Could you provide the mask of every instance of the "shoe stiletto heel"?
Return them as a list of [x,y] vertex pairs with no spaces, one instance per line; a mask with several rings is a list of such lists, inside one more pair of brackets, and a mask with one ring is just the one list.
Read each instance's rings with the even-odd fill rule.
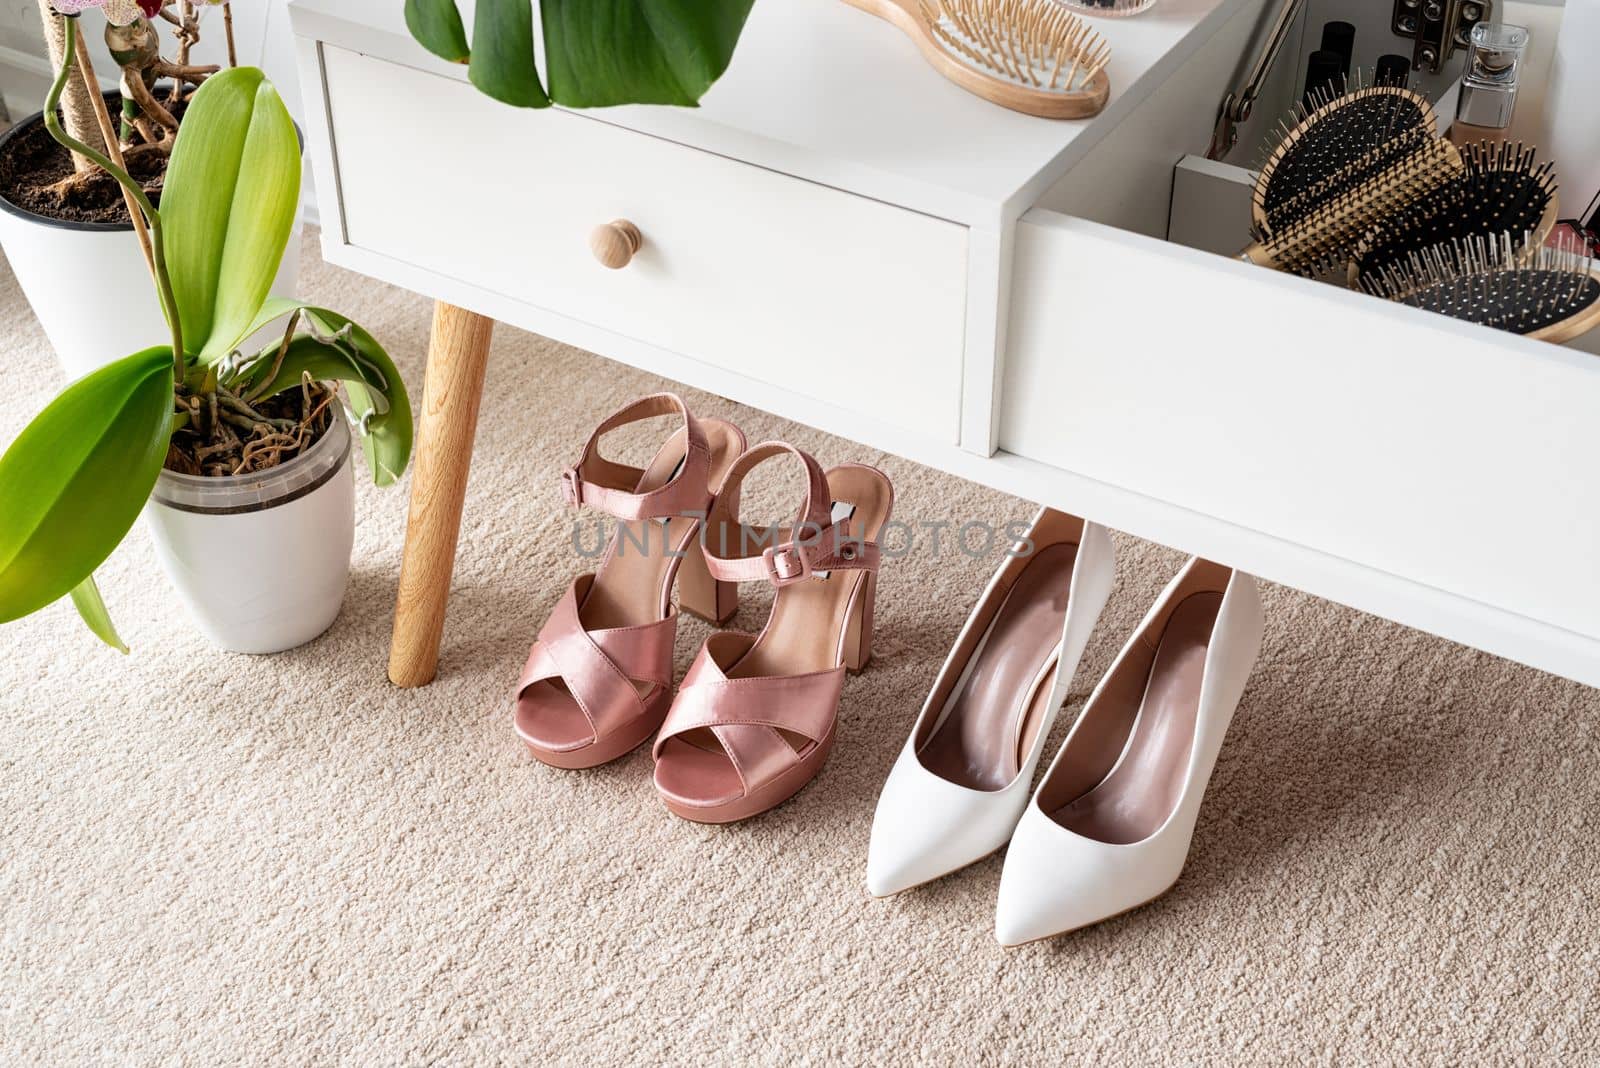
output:
[[[588,768],[618,758],[651,738],[672,704],[672,656],[677,614],[670,597],[677,577],[685,572],[691,598],[714,611],[728,607],[707,573],[702,586],[692,563],[702,555],[697,541],[703,518],[728,468],[745,447],[742,431],[718,419],[696,420],[677,396],[660,393],[633,403],[603,421],[590,438],[577,465],[562,474],[562,491],[572,507],[589,506],[618,520],[596,571],[578,577],[558,602],[533,645],[516,689],[513,726],[537,760],[561,768]],[[604,434],[635,421],[676,414],[683,422],[644,470],[616,463],[599,455],[598,443]]]
[[1192,559],[1158,599],[1089,700],[1016,827],[1003,869],[996,910],[996,938],[1007,947],[1061,934],[1125,913],[1164,894],[1177,880],[1185,864],[1202,800],[1227,730],[1259,652],[1263,628],[1261,603],[1253,578],[1209,561]]
[[940,877],[983,858],[1005,844],[1023,813],[1048,732],[1065,700],[1079,662],[1115,579],[1115,555],[1108,532],[1097,524],[1044,508],[993,576],[950,653],[880,794],[872,828],[867,867],[868,890],[875,896],[887,896]]
[[[891,513],[893,492],[887,476],[865,465],[845,464],[824,472],[811,456],[785,443],[769,442],[749,449],[733,463],[708,517],[703,542],[709,574],[724,582],[767,580],[777,587],[768,621],[759,635],[722,630],[708,638],[684,679],[654,746],[656,786],[669,810],[686,819],[714,824],[738,821],[769,810],[799,791],[819,772],[833,746],[838,707],[846,672],[864,667],[870,655],[875,573],[881,556],[876,542]],[[806,472],[806,494],[794,522],[786,527],[749,528],[739,521],[740,488],[747,473],[763,461],[784,455],[798,459]]]

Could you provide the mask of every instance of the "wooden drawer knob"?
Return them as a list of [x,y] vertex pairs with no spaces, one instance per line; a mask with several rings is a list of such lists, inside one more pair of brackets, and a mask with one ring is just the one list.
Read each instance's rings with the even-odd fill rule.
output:
[[619,269],[627,266],[642,244],[642,235],[636,226],[628,220],[618,219],[595,228],[590,234],[590,247],[596,259],[604,266],[611,269]]

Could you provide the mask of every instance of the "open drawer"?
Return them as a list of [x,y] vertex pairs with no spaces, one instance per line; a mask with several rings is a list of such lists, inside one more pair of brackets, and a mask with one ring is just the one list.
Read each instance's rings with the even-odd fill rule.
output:
[[[1169,220],[1225,236],[1211,245],[1229,253],[1247,241],[1248,192],[1217,209],[1173,198],[1173,164],[1205,150],[1206,113],[1226,88],[1239,43],[1259,18],[1244,11],[1074,167],[1034,199],[1014,230],[1005,350],[995,398],[994,441],[1005,464],[1059,473],[1058,504],[1084,509],[1116,527],[1234,564],[1319,595],[1600,685],[1600,501],[1592,469],[1600,447],[1600,358],[1589,352],[1600,330],[1566,346],[1528,340],[1165,241]],[[1553,37],[1559,18],[1517,5],[1516,20],[1548,19],[1537,32]]]
[[1593,640],[1600,639],[1600,495],[1595,492],[1594,459],[1600,452],[1600,359],[1578,351],[1500,333],[1085,221],[1035,209],[1019,222],[1006,370],[1000,405],[1000,447],[1007,452],[1142,493],[1199,516],[1220,517],[1249,530]]

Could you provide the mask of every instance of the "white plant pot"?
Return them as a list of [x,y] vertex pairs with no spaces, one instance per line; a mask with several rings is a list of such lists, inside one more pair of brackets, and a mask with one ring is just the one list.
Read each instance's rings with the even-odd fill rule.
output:
[[226,651],[256,654],[274,653],[303,644],[322,634],[336,620],[348,581],[354,533],[354,489],[350,430],[342,417],[335,418],[329,431],[304,454],[268,472],[231,477],[202,477],[162,471],[146,513],[158,558],[199,630],[215,645]]
[[[0,244],[18,281],[69,379],[74,379],[134,352],[167,340],[169,334],[159,299],[131,224],[81,223],[54,220],[26,210],[0,196]],[[296,296],[300,261],[299,238],[300,220],[297,212],[296,225],[270,292],[275,296]],[[264,345],[281,331],[275,327],[264,330],[240,347],[244,352]],[[0,138],[0,147],[12,136],[40,123],[42,112],[22,121]],[[106,94],[113,114],[119,113],[120,97]]]

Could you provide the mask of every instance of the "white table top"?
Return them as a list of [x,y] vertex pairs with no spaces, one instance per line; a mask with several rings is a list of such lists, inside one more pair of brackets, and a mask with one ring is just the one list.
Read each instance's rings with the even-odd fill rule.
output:
[[[1047,120],[1008,111],[967,93],[934,73],[900,29],[837,0],[757,0],[730,68],[697,109],[631,106],[582,112],[591,117],[967,224],[995,229],[1030,206],[1022,192],[1061,175],[1133,106],[1241,7],[1243,0],[1161,0],[1151,11],[1133,18],[1092,20],[1113,47],[1110,102],[1100,115],[1087,120]],[[409,38],[398,0],[295,0],[291,7],[296,33],[464,80],[465,68],[437,60]],[[470,27],[472,0],[459,4]]]

